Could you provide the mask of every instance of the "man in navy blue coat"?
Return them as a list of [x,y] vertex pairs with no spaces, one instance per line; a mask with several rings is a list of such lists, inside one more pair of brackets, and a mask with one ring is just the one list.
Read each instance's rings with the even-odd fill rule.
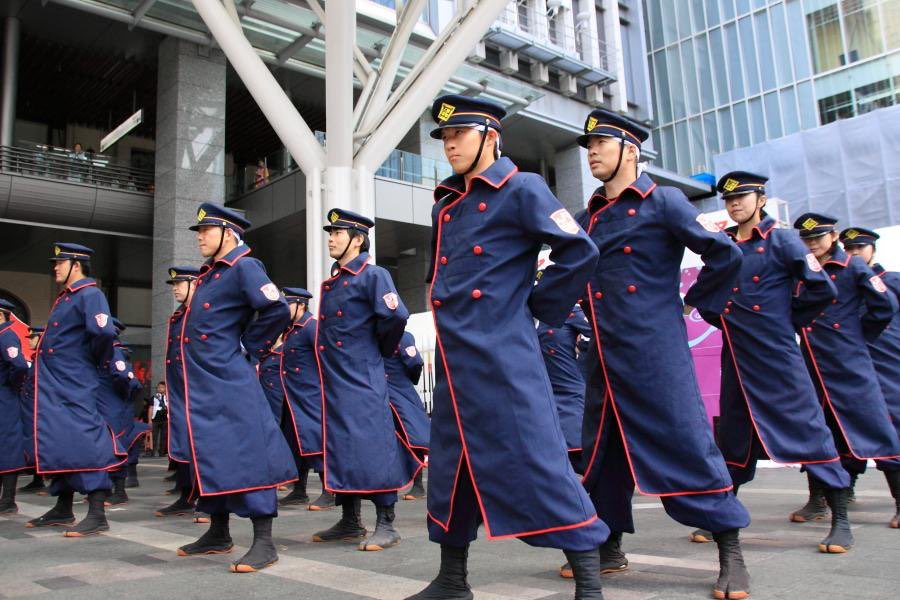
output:
[[[329,510],[335,507],[335,496],[324,488],[322,452],[322,403],[321,388],[315,354],[315,341],[318,323],[309,308],[312,295],[307,289],[296,287],[287,287],[282,289],[291,311],[291,324],[284,333],[279,368],[279,384],[285,399],[281,417],[282,430],[293,452],[300,479],[290,494],[279,501],[279,505],[308,504],[308,509],[314,511]],[[322,494],[310,504],[307,494],[307,477],[310,470],[316,471],[323,486]]]
[[[609,532],[598,518],[569,461],[533,319],[558,327],[564,322],[596,262],[596,248],[538,174],[523,173],[501,153],[502,106],[465,96],[451,95],[435,99],[431,113],[437,127],[430,134],[441,141],[455,174],[436,186],[432,214],[432,267],[429,296],[437,336],[436,377],[430,439],[427,505],[429,538],[442,546],[439,576],[411,599],[473,598],[466,577],[468,548],[483,523],[488,539],[518,538],[530,545],[563,549],[575,571],[576,599],[602,599],[597,549]],[[552,264],[535,286],[535,266],[543,244],[550,245]]]
[[342,209],[332,209],[328,214],[328,251],[335,261],[330,277],[321,284],[316,350],[322,393],[324,488],[336,494],[336,502],[342,507],[342,517],[333,527],[314,534],[313,540],[319,542],[358,539],[367,533],[360,520],[360,499],[369,499],[375,504],[377,517],[374,534],[359,543],[359,551],[379,551],[398,544],[401,538],[393,526],[398,490],[406,487],[424,466],[397,430],[390,406],[383,359],[392,353],[403,333],[409,314],[398,295],[390,274],[383,268],[369,263],[369,231],[375,224],[370,218]]
[[[415,387],[419,382],[424,365],[424,361],[416,346],[416,341],[412,332],[406,331],[392,355],[385,358],[385,372],[389,389],[390,404],[408,445],[413,449],[420,460],[424,462],[428,452],[430,421],[420,397]],[[426,494],[422,481],[423,469],[417,473],[411,489],[404,493],[403,499],[410,501],[424,498]]]
[[[800,463],[806,466],[810,487],[841,489],[849,487],[849,478],[840,463],[839,456],[795,338],[795,326],[806,326],[837,297],[834,285],[794,230],[777,228],[777,222],[765,213],[767,177],[743,171],[734,171],[721,176],[717,186],[729,215],[738,225],[726,230],[744,254],[741,273],[722,312],[718,314],[703,311],[702,317],[723,331],[722,364],[718,442],[729,469],[736,494],[739,487],[753,480],[759,458],[768,458],[779,463]],[[697,529],[690,538],[696,542],[712,541],[711,533]],[[799,284],[806,292],[802,300],[794,297]]]
[[[800,215],[793,224],[802,239],[835,285],[838,294],[835,302],[826,306],[810,323],[800,329],[802,348],[809,372],[815,384],[844,467],[850,473],[860,473],[867,459],[886,460],[900,458],[900,441],[880,386],[873,362],[867,349],[867,343],[876,339],[890,323],[898,308],[897,299],[884,283],[860,257],[847,255],[838,244],[838,234],[835,230],[836,218],[811,212]],[[847,516],[848,490],[825,490],[825,496],[832,514],[832,529],[818,547],[821,552],[846,553],[854,543]],[[801,287],[798,298],[801,302],[809,292]]]
[[109,529],[104,510],[104,499],[111,486],[109,471],[126,464],[127,454],[117,443],[115,435],[98,409],[99,377],[98,368],[107,364],[113,355],[116,333],[106,298],[93,279],[89,277],[92,249],[74,243],[54,243],[51,258],[56,283],[63,286],[52,307],[47,326],[35,353],[35,465],[38,473],[52,478],[49,492],[57,497],[57,503],[49,512],[28,522],[27,527],[57,526],[75,522],[72,507],[75,490],[88,495],[89,509],[87,517],[63,534],[68,537],[80,537],[98,534]]
[[272,564],[279,559],[271,536],[272,522],[277,513],[277,487],[297,479],[291,453],[280,432],[259,384],[254,363],[267,352],[289,321],[288,308],[279,290],[268,277],[261,262],[248,256],[251,250],[241,239],[251,223],[232,210],[208,202],[201,205],[191,229],[197,232],[199,250],[206,259],[181,323],[179,345],[191,466],[199,493],[198,510],[212,515],[210,529],[197,541],[179,548],[181,556],[230,552],[233,546],[229,529],[230,512],[252,520],[254,536],[249,552],[231,565],[231,572],[253,572]]
[[[582,307],[592,323],[593,335],[587,359],[591,368],[587,383],[583,433],[584,481],[599,514],[613,532],[600,553],[604,572],[627,569],[627,559],[620,549],[622,532],[634,533],[631,500],[635,484],[641,494],[659,496],[668,514],[680,523],[711,530],[719,547],[720,574],[712,593],[718,598],[742,598],[749,594],[749,576],[744,565],[738,536],[739,530],[749,524],[749,514],[732,493],[731,477],[713,438],[697,384],[683,317],[684,304],[715,313],[723,310],[740,271],[742,256],[734,242],[694,208],[679,189],[659,186],[646,174],[638,173],[639,149],[650,133],[640,125],[611,111],[598,109],[588,114],[579,143],[587,149],[591,173],[602,182],[577,218],[600,250],[600,259],[584,292]],[[700,255],[705,265],[682,303],[678,293],[681,260],[686,248]]]
[[19,391],[28,371],[28,365],[18,336],[12,328],[11,316],[14,305],[4,299],[0,299],[0,491],[0,514],[11,514],[17,512],[15,496],[18,473],[30,467],[25,445],[26,441],[20,407]]
[[184,386],[180,341],[182,320],[193,296],[200,269],[192,266],[172,266],[167,270],[168,278],[165,282],[172,287],[173,296],[178,305],[169,319],[167,328],[165,361],[166,407],[168,411],[167,454],[169,459],[175,463],[175,489],[179,491],[179,498],[168,506],[155,511],[155,516],[159,517],[180,516],[194,513],[197,496],[194,479],[191,474],[191,453],[186,420]]
[[[900,313],[895,313],[891,322],[875,340],[867,340],[867,344],[893,424],[900,434]],[[886,271],[884,267],[875,261],[876,243],[880,236],[875,232],[865,228],[851,227],[841,232],[840,240],[847,253],[861,257],[894,295],[900,298],[900,274]],[[900,459],[881,459],[876,461],[877,468],[884,472],[892,495],[895,500],[895,515],[890,521],[891,528],[900,528]],[[865,462],[861,461],[854,473],[865,469]]]
[[[46,495],[46,487],[42,476],[34,470],[34,379],[35,373],[34,356],[28,364],[28,370],[20,389],[20,403],[24,440],[24,449],[29,467],[28,473],[33,473],[32,481],[19,489],[20,492],[35,493],[39,495]],[[32,325],[28,329],[28,341],[30,349],[35,352],[41,336],[46,328]]]

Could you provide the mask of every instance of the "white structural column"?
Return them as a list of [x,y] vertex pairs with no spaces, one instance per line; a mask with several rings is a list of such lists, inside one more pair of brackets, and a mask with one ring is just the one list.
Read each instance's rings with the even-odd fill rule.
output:
[[15,123],[20,37],[20,21],[14,17],[7,17],[4,22],[2,93],[2,107],[0,107],[0,145],[7,146],[12,146],[14,142],[14,127]]
[[622,41],[619,6],[617,0],[604,0],[604,25],[608,56],[608,66],[616,80],[609,87],[612,97],[612,108],[623,113],[628,111],[624,57]]

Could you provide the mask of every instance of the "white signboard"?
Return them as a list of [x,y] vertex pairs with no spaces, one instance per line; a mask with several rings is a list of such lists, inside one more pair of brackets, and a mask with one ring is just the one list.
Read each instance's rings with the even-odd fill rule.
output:
[[142,123],[143,119],[143,110],[139,109],[138,111],[129,117],[101,140],[100,145],[100,151],[101,153],[110,147],[120,139],[126,135],[133,129]]

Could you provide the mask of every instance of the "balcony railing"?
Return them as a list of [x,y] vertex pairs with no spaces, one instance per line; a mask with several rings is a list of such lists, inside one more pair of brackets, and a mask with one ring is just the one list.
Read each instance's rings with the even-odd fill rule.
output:
[[3,173],[23,175],[137,192],[152,193],[154,177],[152,172],[116,163],[112,158],[101,155],[76,154],[67,150],[41,145],[35,145],[30,147],[0,147],[0,169]]

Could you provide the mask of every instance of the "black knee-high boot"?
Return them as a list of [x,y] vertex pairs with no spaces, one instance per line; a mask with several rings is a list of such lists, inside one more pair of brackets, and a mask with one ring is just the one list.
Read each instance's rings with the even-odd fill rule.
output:
[[467,569],[468,545],[464,547],[458,547],[441,544],[441,560],[439,574],[427,587],[420,592],[404,600],[472,600],[474,596],[467,581]]
[[252,517],[253,531],[254,535],[252,544],[248,552],[240,559],[231,565],[231,572],[246,573],[258,571],[271,565],[278,561],[278,555],[272,537],[272,531],[273,517],[268,516],[264,517]]
[[84,537],[99,534],[110,529],[105,514],[105,501],[107,494],[107,490],[96,490],[88,493],[88,500],[89,508],[87,516],[79,523],[64,533],[64,537]]

